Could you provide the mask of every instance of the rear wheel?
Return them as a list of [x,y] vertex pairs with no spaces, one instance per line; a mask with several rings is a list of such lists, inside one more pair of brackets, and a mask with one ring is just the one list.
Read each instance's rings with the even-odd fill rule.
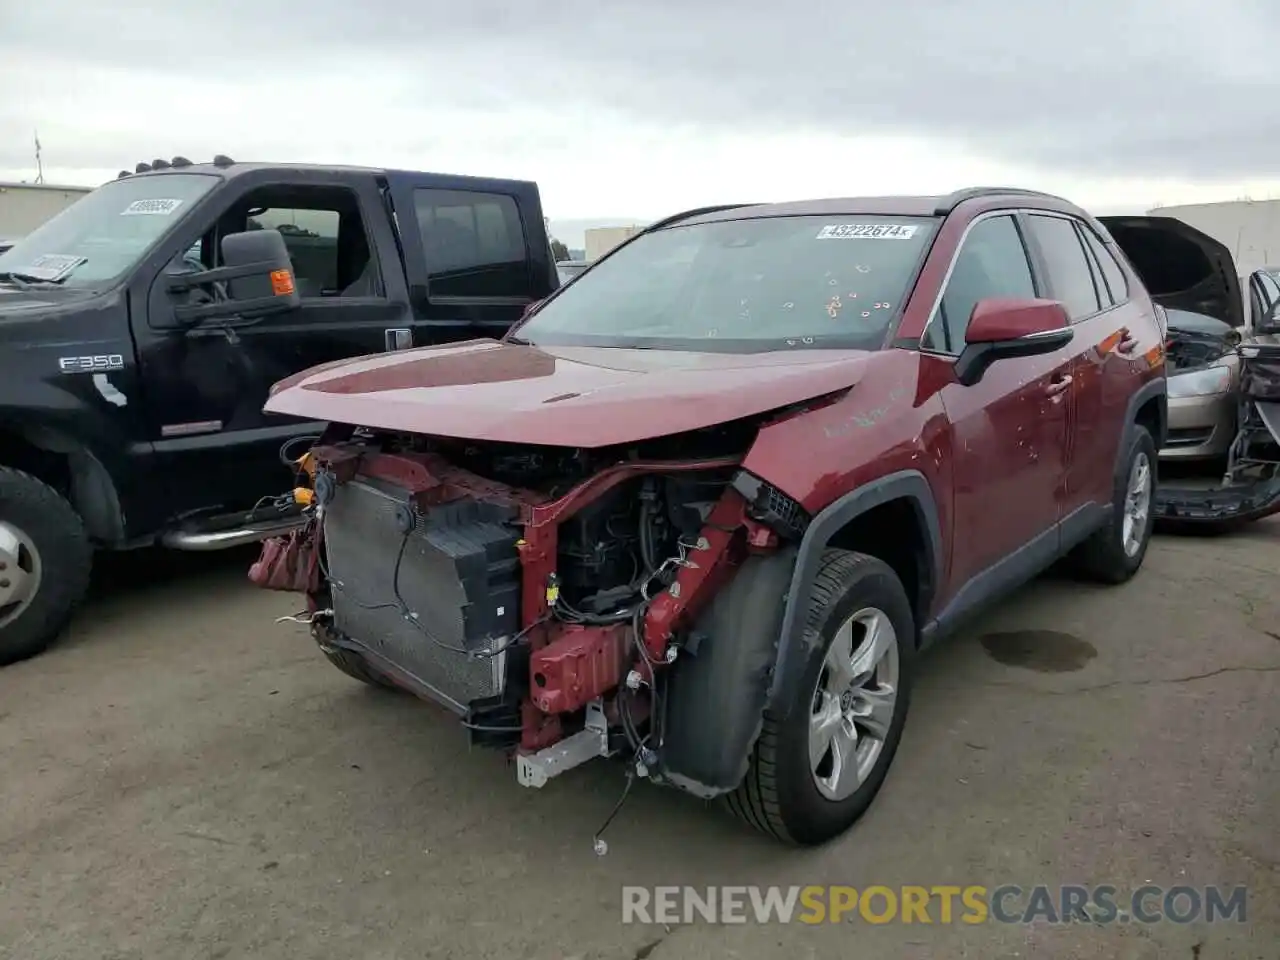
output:
[[900,741],[908,710],[914,655],[914,619],[906,591],[891,567],[874,557],[842,550],[829,550],[824,555],[808,610],[803,648],[807,659],[797,704],[783,717],[767,711],[744,782],[726,800],[731,810],[754,827],[783,841],[799,845],[818,845],[844,833],[862,816],[882,786]]
[[1135,424],[1130,429],[1123,468],[1117,476],[1113,493],[1112,520],[1078,548],[1073,557],[1075,570],[1085,578],[1109,584],[1118,584],[1129,580],[1141,567],[1150,542],[1155,516],[1153,505],[1157,474],[1157,455],[1154,441],[1146,428]]
[[87,592],[92,565],[92,548],[81,520],[69,503],[50,487],[30,475],[8,468],[0,468],[0,666],[38,655],[56,639]]

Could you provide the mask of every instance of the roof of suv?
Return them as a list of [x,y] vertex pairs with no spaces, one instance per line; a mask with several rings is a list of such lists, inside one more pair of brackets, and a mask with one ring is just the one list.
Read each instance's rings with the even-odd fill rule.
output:
[[946,195],[857,197],[816,199],[766,204],[742,204],[689,212],[672,217],[656,226],[678,223],[685,224],[771,217],[844,214],[925,217],[946,216],[963,203],[970,201],[981,201],[989,204],[1013,202],[1019,205],[1063,211],[1078,211],[1077,207],[1061,197],[1022,188],[1004,187],[974,187],[962,189]]

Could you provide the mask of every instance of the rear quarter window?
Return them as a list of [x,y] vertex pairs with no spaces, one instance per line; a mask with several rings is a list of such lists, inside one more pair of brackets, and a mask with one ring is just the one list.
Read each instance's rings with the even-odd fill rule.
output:
[[1127,278],[1111,252],[1092,229],[1082,224],[1080,229],[1090,250],[1102,271],[1106,287],[1114,304],[1119,304],[1129,300],[1129,290]]
[[428,267],[429,294],[432,299],[449,298],[484,299],[499,297],[530,297],[533,289],[528,262],[526,237],[516,201],[509,195],[483,192],[418,189],[414,191],[414,206]]

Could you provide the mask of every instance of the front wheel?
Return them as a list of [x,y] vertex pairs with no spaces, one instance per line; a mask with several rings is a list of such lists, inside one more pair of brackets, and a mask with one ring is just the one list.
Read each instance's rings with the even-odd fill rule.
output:
[[729,808],[753,826],[786,843],[815,846],[846,832],[863,814],[881,788],[897,749],[907,717],[914,659],[914,618],[906,591],[891,567],[874,557],[843,550],[828,550],[824,555],[810,602],[802,648],[807,661],[798,695],[801,699],[782,718],[767,711],[745,780],[728,799]]
[[69,503],[50,487],[30,475],[8,468],[0,468],[0,665],[6,665],[39,654],[57,637],[88,590],[92,561],[92,549],[81,520]]
[[1154,441],[1147,428],[1136,424],[1131,426],[1121,470],[1117,474],[1113,494],[1113,508],[1110,522],[1077,548],[1073,557],[1075,570],[1084,578],[1104,583],[1119,584],[1131,579],[1141,566],[1148,548],[1154,526],[1155,515],[1154,506],[1158,459]]

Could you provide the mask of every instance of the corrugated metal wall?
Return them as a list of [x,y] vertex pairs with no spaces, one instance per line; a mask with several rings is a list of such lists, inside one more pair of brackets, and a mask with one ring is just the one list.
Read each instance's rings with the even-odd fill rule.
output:
[[587,260],[594,261],[625,240],[639,232],[643,228],[638,225],[597,228],[588,229],[584,233],[585,255]]

